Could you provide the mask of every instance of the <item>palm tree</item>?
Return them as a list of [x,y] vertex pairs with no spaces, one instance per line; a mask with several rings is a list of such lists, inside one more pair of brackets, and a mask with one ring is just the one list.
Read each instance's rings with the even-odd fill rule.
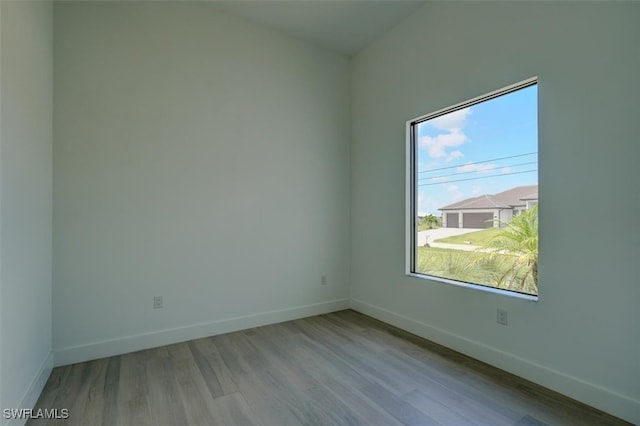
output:
[[493,256],[504,255],[511,256],[513,260],[509,267],[499,279],[498,285],[530,293],[537,294],[538,274],[538,207],[537,205],[516,216],[509,222],[497,221],[501,225],[505,227],[490,241],[489,246],[492,250],[489,255]]

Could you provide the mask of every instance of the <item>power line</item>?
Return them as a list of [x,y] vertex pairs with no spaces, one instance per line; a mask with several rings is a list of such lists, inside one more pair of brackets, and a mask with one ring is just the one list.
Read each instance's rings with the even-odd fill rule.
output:
[[486,160],[459,165],[440,168],[420,171],[419,170],[418,174],[425,173],[442,170],[461,167],[468,165],[472,165],[479,164],[507,159],[537,154],[537,150],[536,152],[532,152],[528,153],[505,157],[498,158]]
[[[488,172],[494,169],[488,169],[486,170],[476,170],[456,173],[443,175],[434,176],[426,177],[419,178],[419,180],[426,180],[439,178],[444,177],[460,175],[467,174],[484,172]],[[528,162],[515,164],[496,166],[500,168],[511,167],[516,167],[526,165],[537,164],[537,160],[532,162]],[[464,166],[458,166],[463,168]]]
[[495,175],[485,176],[470,178],[454,180],[442,182],[418,184],[419,187],[424,186],[428,186],[446,184],[457,182],[484,179],[495,177],[500,177],[504,176],[534,172],[538,171],[538,169],[528,170],[524,171],[507,173]]

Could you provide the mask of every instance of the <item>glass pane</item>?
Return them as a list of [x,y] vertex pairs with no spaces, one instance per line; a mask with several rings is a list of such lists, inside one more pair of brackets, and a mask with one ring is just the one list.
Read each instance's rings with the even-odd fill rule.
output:
[[416,225],[415,272],[465,282],[537,295],[538,237],[537,205],[538,201],[538,178],[537,85],[532,85],[525,88],[424,121],[416,125]]

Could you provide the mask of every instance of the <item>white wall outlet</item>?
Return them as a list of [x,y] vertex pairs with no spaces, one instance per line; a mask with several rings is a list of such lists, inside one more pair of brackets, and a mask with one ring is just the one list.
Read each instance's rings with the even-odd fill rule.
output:
[[153,308],[156,309],[163,308],[163,297],[161,296],[154,296],[153,299]]
[[322,275],[321,278],[321,285],[327,285],[327,277],[326,275]]
[[508,314],[506,310],[501,309],[497,309],[497,315],[496,319],[497,323],[506,326],[508,325]]

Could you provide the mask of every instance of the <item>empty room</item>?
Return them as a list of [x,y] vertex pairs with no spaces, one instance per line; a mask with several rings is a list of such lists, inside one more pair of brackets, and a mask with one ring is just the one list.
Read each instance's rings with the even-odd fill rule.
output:
[[294,0],[290,1],[1,1],[0,11],[0,424],[137,425],[607,425],[640,424],[640,186],[638,114],[640,63],[640,2],[619,2]]

